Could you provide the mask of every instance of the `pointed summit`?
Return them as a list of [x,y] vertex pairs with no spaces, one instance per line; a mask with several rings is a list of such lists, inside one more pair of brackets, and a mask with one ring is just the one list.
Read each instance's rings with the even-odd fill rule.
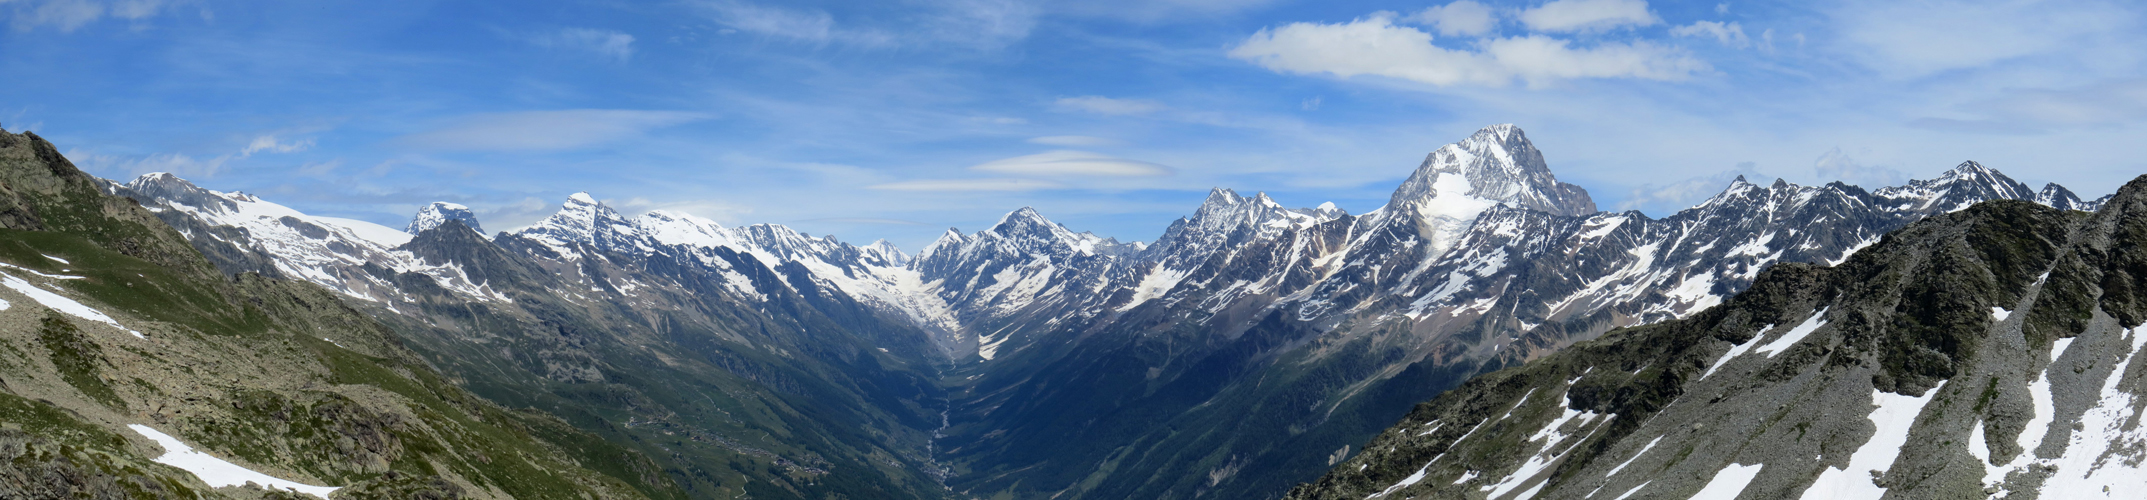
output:
[[230,213],[237,209],[236,203],[177,176],[166,172],[155,172],[142,175],[124,186],[128,189],[147,197],[182,206],[196,207],[221,213]]
[[1925,180],[1912,180],[1902,186],[1882,188],[1875,192],[1879,196],[1898,200],[1910,207],[1920,210],[1957,211],[1979,202],[2003,199],[2035,201],[2038,194],[2029,187],[1977,162],[1967,161],[1933,179]]
[[1224,206],[1235,205],[1242,202],[1244,198],[1231,189],[1219,187],[1213,187],[1202,205],[1202,208],[1213,206]]
[[990,231],[1001,235],[1010,237],[1018,235],[1035,233],[1039,231],[1050,232],[1054,229],[1058,231],[1066,231],[1057,224],[1044,217],[1032,207],[1024,206],[1005,215],[996,223]]
[[1433,198],[1449,195],[1460,195],[1488,202],[1532,209],[1556,214],[1578,216],[1596,213],[1596,206],[1583,188],[1558,181],[1548,168],[1540,151],[1535,148],[1520,128],[1508,123],[1483,128],[1462,141],[1442,147],[1430,153],[1414,173],[1398,188],[1390,199],[1389,207],[1422,207]]
[[448,221],[458,221],[481,235],[485,233],[474,214],[468,207],[458,204],[447,202],[434,202],[421,208],[406,227],[405,232],[416,235],[439,226]]
[[1442,255],[1484,211],[1502,205],[1570,216],[1595,214],[1597,208],[1583,188],[1558,181],[1551,173],[1542,156],[1517,126],[1495,125],[1479,130],[1468,138],[1433,151],[1407,180],[1394,192],[1388,204],[1379,211],[1378,224],[1394,229],[1413,227],[1414,233],[1427,239],[1432,256]]
[[2060,185],[2053,183],[2047,183],[2045,187],[2040,191],[2035,199],[2037,203],[2063,210],[2083,210],[2083,204],[2076,194]]
[[520,235],[546,241],[553,244],[576,243],[595,243],[600,247],[621,233],[638,233],[637,228],[611,208],[584,192],[572,194],[561,206],[560,211],[534,225],[516,232]]

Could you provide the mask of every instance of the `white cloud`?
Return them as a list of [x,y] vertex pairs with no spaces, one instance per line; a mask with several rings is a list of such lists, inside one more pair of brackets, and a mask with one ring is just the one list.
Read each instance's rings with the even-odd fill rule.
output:
[[127,20],[140,20],[156,15],[168,4],[165,0],[119,0],[109,1],[87,0],[0,0],[0,4],[15,3],[11,23],[16,30],[27,30],[50,24],[63,32],[69,32],[108,16],[113,18]]
[[1061,184],[1044,180],[999,178],[1001,179],[960,179],[903,181],[870,186],[869,189],[899,191],[1029,191],[1062,188]]
[[2062,128],[2119,126],[2147,121],[2147,79],[2130,79],[2067,89],[2007,89],[1994,98],[1972,101],[1956,106],[1974,118],[1962,119],[1927,117],[1912,121],[1911,125],[1921,128],[1951,131],[1997,133],[2031,133]]
[[1252,10],[1275,4],[1278,0],[1089,0],[1077,2],[1052,2],[1049,7],[1056,13],[1085,17],[1111,18],[1138,23],[1162,23],[1174,21],[1194,21],[1212,19],[1216,16]]
[[1080,151],[1061,150],[992,161],[971,167],[972,170],[1005,174],[1041,176],[1158,176],[1173,173],[1170,168],[1157,164]]
[[1688,37],[1712,37],[1724,45],[1736,48],[1744,48],[1750,46],[1750,40],[1738,23],[1734,22],[1725,23],[1712,21],[1698,21],[1690,25],[1673,27],[1670,31],[1673,36]]
[[1497,25],[1492,9],[1480,3],[1470,0],[1460,0],[1441,6],[1431,7],[1410,16],[1407,20],[1415,23],[1433,27],[1443,36],[1480,36],[1490,33]]
[[1063,136],[1049,136],[1032,138],[1025,141],[1034,144],[1077,147],[1093,147],[1119,145],[1120,141],[1108,138],[1088,136],[1070,135]]
[[931,226],[930,224],[900,219],[852,217],[832,217],[828,218],[801,219],[794,222],[811,222],[845,224],[878,225],[917,226]]
[[1026,37],[1035,24],[1038,9],[1026,0],[936,0],[913,3],[918,7],[874,19],[889,26],[884,28],[865,23],[838,22],[834,15],[824,10],[761,5],[737,0],[715,0],[700,3],[717,22],[736,32],[817,44],[833,43],[870,48],[893,48],[918,45],[951,45],[981,48],[997,48]]
[[1556,33],[1596,31],[1628,26],[1638,27],[1651,25],[1661,22],[1649,9],[1646,0],[1556,0],[1537,7],[1525,10],[1518,17],[1522,24],[1535,31]]
[[637,136],[652,130],[710,118],[707,114],[673,111],[582,109],[578,110],[543,111],[469,115],[446,127],[403,137],[399,141],[413,146],[430,149],[455,150],[540,151],[577,149]]
[[[2096,49],[2108,40],[2136,40],[2136,35],[2123,32],[2139,18],[2136,7],[2097,1],[2000,0],[1996,1],[1936,1],[1851,3],[1831,13],[1845,53],[1871,70],[1897,78],[1913,78],[1951,70],[1978,68],[2005,61],[2039,55],[2075,56],[2083,65],[2106,66],[2108,57],[2122,53]],[[2129,51],[2132,44],[2120,42]]]
[[1139,99],[1121,99],[1098,96],[1080,96],[1076,97],[1063,97],[1056,100],[1053,105],[1061,109],[1108,115],[1138,115],[1152,113],[1167,108],[1162,104],[1155,101]]
[[583,28],[566,28],[555,31],[531,34],[521,37],[524,41],[540,47],[587,52],[622,62],[630,59],[634,52],[633,44],[636,39],[632,35],[620,32]]
[[1905,184],[1907,176],[1900,171],[1882,166],[1864,166],[1846,154],[1837,146],[1815,160],[1814,171],[1820,182],[1840,181],[1869,189]]
[[288,153],[302,151],[307,149],[314,145],[314,139],[309,139],[287,142],[280,142],[274,135],[263,135],[255,138],[238,154],[238,158],[247,158],[258,152],[266,151],[274,153]]
[[[133,176],[154,172],[168,172],[182,177],[199,178],[213,177],[224,171],[227,164],[235,160],[244,160],[259,152],[284,153],[303,151],[315,145],[313,139],[284,142],[271,135],[259,135],[237,152],[202,158],[180,153],[166,153],[135,157],[103,155],[81,149],[69,150],[64,156],[86,171]],[[338,159],[325,167],[313,164],[301,166],[299,171],[310,175],[332,169],[341,163]]]
[[1618,205],[1618,210],[1648,210],[1659,216],[1689,207],[1722,191],[1738,177],[1744,177],[1749,182],[1761,185],[1773,179],[1758,172],[1754,162],[1740,162],[1734,169],[1686,179],[1666,185],[1646,184],[1632,190],[1629,197]]
[[1430,34],[1413,28],[1393,25],[1391,15],[1376,15],[1341,24],[1296,23],[1260,31],[1231,50],[1230,57],[1246,60],[1278,72],[1306,74],[1328,73],[1340,77],[1367,75],[1396,78],[1442,86],[1467,85],[1502,86],[1518,79],[1537,87],[1565,79],[1594,78],[1682,79],[1709,67],[1678,50],[1642,41],[1628,43],[1606,42],[1590,47],[1574,47],[1570,41],[1537,35],[1481,40],[1474,50],[1451,50],[1434,45]]

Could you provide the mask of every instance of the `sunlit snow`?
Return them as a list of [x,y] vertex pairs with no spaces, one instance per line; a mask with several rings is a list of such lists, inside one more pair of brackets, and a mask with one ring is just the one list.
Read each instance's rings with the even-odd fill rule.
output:
[[97,310],[66,297],[40,288],[22,279],[9,275],[0,275],[0,283],[22,294],[47,307],[66,314],[89,320],[105,323],[130,333],[139,338],[145,338],[143,334],[125,327],[109,316]]
[[1732,500],[1744,490],[1763,468],[1763,464],[1744,465],[1736,464],[1730,464],[1716,474],[1707,485],[1689,499],[1692,500]]
[[339,487],[315,486],[281,479],[251,470],[195,450],[173,437],[145,425],[131,424],[129,428],[150,439],[166,450],[165,454],[155,459],[155,462],[179,468],[194,474],[207,484],[214,487],[242,486],[250,482],[271,489],[287,489],[325,498]]
[[1800,498],[1810,500],[1880,499],[1886,491],[1871,481],[1870,471],[1885,471],[1891,468],[1924,406],[1945,387],[1943,381],[1939,386],[1926,392],[1920,397],[1900,395],[1873,390],[1873,400],[1877,407],[1868,417],[1876,426],[1875,433],[1851,455],[1847,469],[1827,467]]

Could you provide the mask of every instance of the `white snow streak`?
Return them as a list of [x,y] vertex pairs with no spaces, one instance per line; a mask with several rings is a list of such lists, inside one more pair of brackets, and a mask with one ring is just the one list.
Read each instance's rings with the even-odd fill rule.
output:
[[1876,426],[1875,434],[1852,453],[1847,469],[1826,468],[1800,498],[1809,500],[1879,499],[1886,491],[1870,481],[1870,471],[1885,471],[1891,468],[1907,439],[1917,417],[1931,400],[1946,384],[1942,383],[1919,397],[1906,396],[1873,390],[1874,403],[1879,407],[1868,416]]
[[193,449],[177,439],[145,425],[131,424],[129,428],[151,439],[167,451],[164,455],[154,459],[155,462],[183,469],[193,474],[212,487],[242,486],[250,482],[272,489],[289,489],[323,498],[339,488],[316,486],[280,479],[245,468]]
[[1689,499],[1694,500],[1733,500],[1738,494],[1742,492],[1763,468],[1763,464],[1746,465],[1730,464],[1718,472],[1703,489]]
[[128,329],[109,316],[97,310],[66,297],[40,288],[22,279],[9,275],[0,275],[0,283],[28,297],[44,306],[66,314],[93,321],[102,322],[130,333],[139,338],[146,338],[139,332]]

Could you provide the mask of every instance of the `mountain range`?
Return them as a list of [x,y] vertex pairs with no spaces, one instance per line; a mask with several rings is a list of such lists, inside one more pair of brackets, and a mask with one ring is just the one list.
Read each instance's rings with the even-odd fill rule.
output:
[[1289,499],[1434,498],[1801,498],[1805,499],[2120,498],[2139,496],[2147,438],[2139,423],[2147,360],[2138,355],[2147,343],[2147,305],[2139,291],[2147,277],[2147,180],[2142,175],[2092,213],[2004,199],[1918,220],[1835,266],[1785,262],[1763,271],[1745,291],[1688,317],[1613,332],[1517,367],[1480,377],[1421,405],[1322,478],[1292,490]]
[[550,412],[582,430],[648,455],[686,495],[768,497],[1271,498],[1342,463],[1367,463],[1356,448],[1426,401],[1477,376],[1549,356],[1620,327],[1688,321],[1764,281],[1769,269],[1788,264],[1836,265],[1914,222],[1997,200],[2020,200],[2066,214],[2098,210],[2114,198],[2086,201],[2054,183],[2038,191],[1971,161],[1932,179],[1876,189],[1736,181],[1706,202],[1664,218],[1599,210],[1583,188],[1559,181],[1519,127],[1498,124],[1431,152],[1380,209],[1353,215],[1329,205],[1292,209],[1266,197],[1219,189],[1153,242],[1125,243],[1067,229],[1031,209],[1016,209],[982,232],[951,230],[912,256],[884,242],[859,246],[770,224],[728,227],[689,215],[657,211],[630,217],[584,193],[569,197],[556,214],[532,226],[485,236],[467,207],[429,204],[403,229],[304,214],[245,193],[216,192],[164,173],[100,185],[105,194],[134,198],[226,274],[291,279],[325,287],[407,339],[416,354],[470,391],[501,404]]

